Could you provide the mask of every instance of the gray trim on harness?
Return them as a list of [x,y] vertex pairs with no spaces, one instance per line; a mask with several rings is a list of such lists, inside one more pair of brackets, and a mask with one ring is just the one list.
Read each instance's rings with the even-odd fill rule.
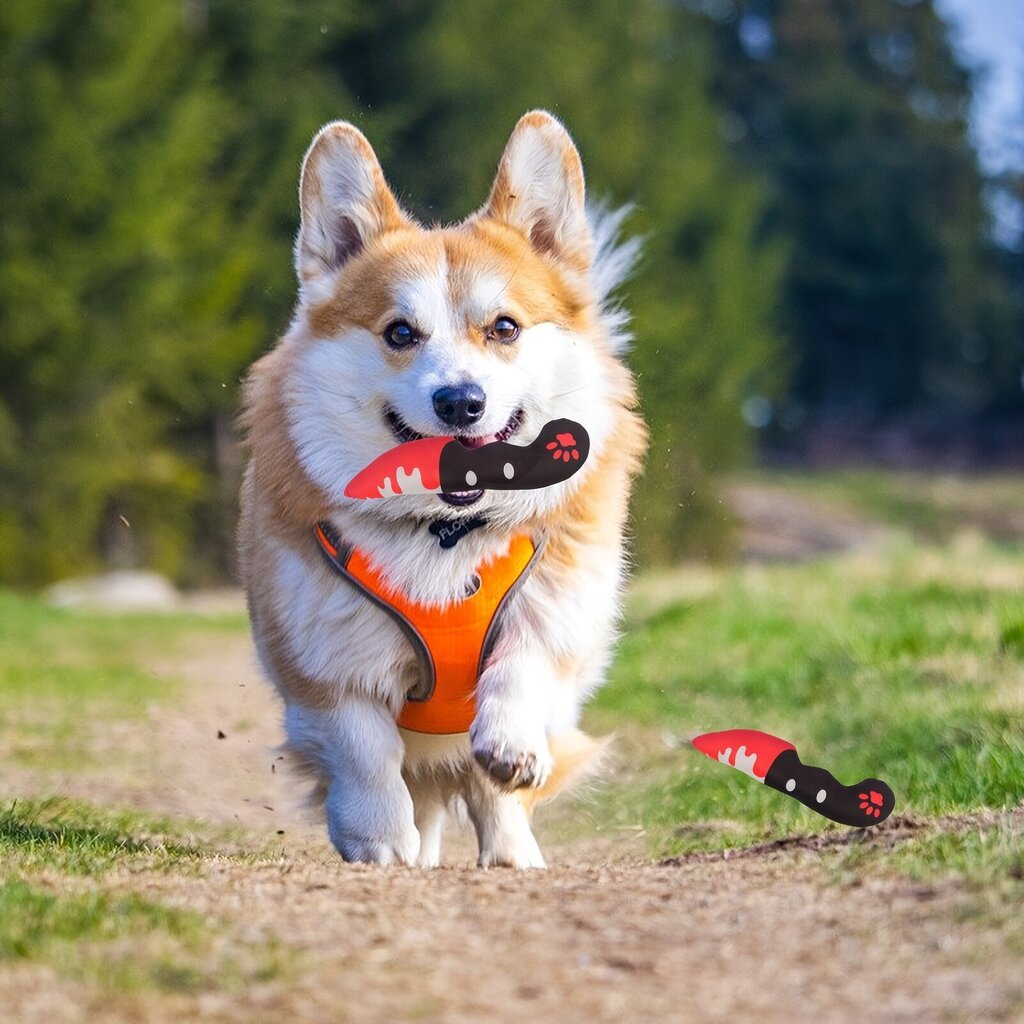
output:
[[487,660],[497,642],[504,613],[511,598],[516,595],[531,573],[547,542],[547,536],[542,534],[539,540],[531,539],[534,546],[534,551],[531,557],[519,575],[509,588],[497,606],[485,633],[477,668],[477,680],[482,674]]
[[383,600],[348,571],[347,565],[352,553],[351,546],[343,543],[327,522],[321,522],[317,525],[339,553],[336,558],[317,538],[317,545],[331,567],[375,605],[387,613],[403,632],[411,643],[422,673],[421,680],[406,693],[406,700],[414,702],[427,702],[433,694],[436,684],[436,672],[433,660],[426,642],[412,623],[394,607]]
[[[352,547],[342,541],[329,523],[322,521],[316,525],[338,552],[336,557],[322,544],[314,529],[317,546],[331,567],[375,605],[387,613],[410,641],[422,672],[421,680],[406,693],[406,701],[418,703],[428,702],[436,689],[436,669],[427,643],[413,624],[397,609],[368,588],[348,571],[347,565],[352,553]],[[501,622],[510,600],[517,593],[532,571],[547,542],[546,534],[533,541],[534,549],[530,559],[498,604],[485,633],[477,667],[477,680],[482,673],[486,662],[498,640]]]

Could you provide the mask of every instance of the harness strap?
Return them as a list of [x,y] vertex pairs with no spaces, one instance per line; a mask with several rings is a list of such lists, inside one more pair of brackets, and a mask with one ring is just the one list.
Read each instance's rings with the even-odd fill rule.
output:
[[392,617],[412,644],[421,668],[421,680],[410,690],[397,721],[402,728],[430,734],[449,734],[467,732],[475,714],[477,681],[498,638],[502,617],[510,599],[530,574],[544,545],[543,539],[537,544],[525,534],[514,537],[506,554],[477,568],[477,588],[463,599],[443,608],[419,604],[386,583],[362,552],[342,542],[327,522],[318,522],[314,529],[315,537],[330,565],[360,592]]

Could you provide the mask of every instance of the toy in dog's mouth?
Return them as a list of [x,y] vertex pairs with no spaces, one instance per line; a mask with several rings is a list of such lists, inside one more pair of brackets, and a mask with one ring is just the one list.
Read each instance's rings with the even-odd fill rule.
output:
[[[503,428],[494,434],[477,436],[463,435],[454,435],[456,440],[466,448],[473,449],[495,441],[506,441],[516,433],[521,426],[525,415],[523,408],[517,408]],[[397,439],[403,443],[424,439],[426,435],[421,434],[406,424],[392,407],[386,407],[385,419]],[[438,494],[439,498],[447,504],[458,507],[465,507],[474,504],[483,497],[484,488],[456,491]],[[450,440],[450,434],[445,440]]]
[[384,413],[387,422],[401,443],[376,458],[350,480],[344,491],[346,497],[356,499],[375,499],[407,494],[435,493],[450,505],[467,506],[478,501],[486,489],[509,490],[537,489],[563,483],[576,474],[586,461],[590,450],[590,437],[582,425],[570,419],[552,420],[543,426],[533,441],[523,445],[509,443],[506,439],[520,427],[523,417],[522,410],[517,410],[499,433],[480,436],[423,436],[411,429],[392,409]]

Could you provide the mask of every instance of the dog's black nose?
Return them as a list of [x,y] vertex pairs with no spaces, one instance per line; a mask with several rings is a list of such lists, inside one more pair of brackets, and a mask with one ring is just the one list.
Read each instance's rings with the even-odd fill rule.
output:
[[447,424],[456,428],[469,426],[477,422],[483,415],[486,403],[486,394],[475,382],[441,387],[433,395],[433,406],[438,417]]

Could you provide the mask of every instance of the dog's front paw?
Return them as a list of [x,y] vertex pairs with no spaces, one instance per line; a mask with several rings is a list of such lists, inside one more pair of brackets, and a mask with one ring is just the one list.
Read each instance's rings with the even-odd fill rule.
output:
[[419,835],[414,831],[410,834],[385,839],[366,837],[353,834],[335,833],[332,829],[331,838],[345,862],[385,865],[399,864],[406,865],[416,865],[420,844]]
[[474,759],[500,788],[509,790],[542,787],[549,777],[553,766],[553,762],[543,730],[496,728],[479,715],[469,731]]
[[420,849],[420,835],[414,824],[412,801],[404,785],[400,783],[390,791],[359,791],[336,780],[329,788],[325,807],[330,839],[345,861],[386,865],[396,864],[415,865]]

